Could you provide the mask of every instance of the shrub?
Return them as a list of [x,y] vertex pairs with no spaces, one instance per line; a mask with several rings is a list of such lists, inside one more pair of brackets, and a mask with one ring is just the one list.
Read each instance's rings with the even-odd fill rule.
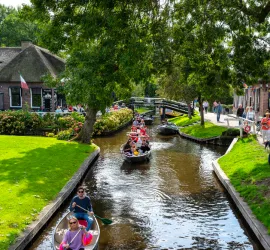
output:
[[21,111],[11,111],[10,110],[6,111],[0,112],[0,134],[15,135],[22,135],[35,130],[41,127],[42,123],[42,119],[39,115],[35,113],[31,113],[27,111],[19,110]]
[[107,113],[104,115],[99,119],[98,119],[94,125],[94,133],[95,135],[99,135],[103,133],[103,132],[112,131],[117,129],[122,125],[126,123],[131,120],[133,116],[133,112],[132,110],[127,108],[123,108],[123,109],[118,110],[108,113]]
[[55,136],[54,133],[46,133],[46,136],[49,137],[54,137]]
[[46,113],[42,118],[42,128],[58,128],[59,126],[58,118],[53,114],[49,113]]
[[64,130],[59,132],[56,137],[58,140],[67,140],[72,139],[70,138],[74,136],[73,131],[72,129],[67,129],[69,130]]

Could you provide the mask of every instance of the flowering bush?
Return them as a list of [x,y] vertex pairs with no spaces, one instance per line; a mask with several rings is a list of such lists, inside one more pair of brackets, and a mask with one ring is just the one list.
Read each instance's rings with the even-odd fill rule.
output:
[[99,135],[103,133],[104,132],[112,131],[117,129],[122,125],[128,122],[132,119],[133,115],[132,109],[124,108],[119,110],[118,110],[108,113],[107,113],[104,115],[99,119],[98,119],[94,125],[94,133],[95,135]]
[[19,110],[21,111],[11,111],[10,110],[6,111],[0,112],[0,134],[15,135],[22,135],[27,133],[28,132],[33,131],[41,127],[42,123],[42,119],[39,115],[35,113],[31,113],[27,111]]

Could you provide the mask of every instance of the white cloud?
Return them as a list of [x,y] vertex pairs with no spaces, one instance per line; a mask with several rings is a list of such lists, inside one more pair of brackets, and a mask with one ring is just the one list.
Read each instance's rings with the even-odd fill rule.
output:
[[21,6],[22,4],[26,4],[30,5],[30,3],[31,5],[30,0],[0,0],[0,4],[2,4],[6,6],[10,6],[15,7]]

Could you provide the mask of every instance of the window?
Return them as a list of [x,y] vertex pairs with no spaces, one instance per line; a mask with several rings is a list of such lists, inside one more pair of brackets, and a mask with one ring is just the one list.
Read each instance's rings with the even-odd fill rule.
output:
[[31,107],[34,108],[39,108],[43,105],[42,104],[41,89],[42,88],[31,88]]
[[19,87],[12,87],[9,89],[10,93],[10,107],[22,107],[21,102],[22,104],[21,97],[21,88]]
[[4,110],[4,93],[0,93],[0,110]]

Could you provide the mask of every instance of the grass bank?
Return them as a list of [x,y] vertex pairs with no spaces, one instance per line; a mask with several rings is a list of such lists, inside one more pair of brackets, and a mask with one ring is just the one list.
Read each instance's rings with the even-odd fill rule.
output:
[[138,107],[140,108],[136,108],[135,111],[136,111],[140,114],[150,111],[151,111],[153,110],[146,107]]
[[227,130],[227,128],[220,126],[218,126],[210,122],[205,122],[205,124],[206,125],[202,126],[199,124],[198,124],[180,129],[180,131],[191,136],[198,138],[210,138],[218,136],[220,136],[222,133],[223,132]]
[[186,114],[184,114],[184,115],[169,119],[168,120],[168,121],[173,123],[180,127],[190,125],[196,122],[200,121],[200,116],[196,114],[193,117],[192,115],[192,119],[189,119],[188,115]]
[[39,212],[52,200],[53,200],[62,188],[78,169],[81,164],[98,146],[92,145],[85,145],[74,142],[59,141],[54,138],[19,136],[0,136],[0,153],[1,157],[0,162],[0,187],[1,191],[0,202],[0,209],[1,213],[0,224],[0,249],[8,249],[8,246],[13,243],[15,239],[26,226],[36,219]]
[[250,137],[239,139],[237,142],[229,153],[220,158],[218,162],[225,173],[229,177],[230,181],[236,190],[244,199],[248,204],[254,214],[267,228],[270,235],[270,167],[268,163],[268,154],[253,136],[248,136]]

